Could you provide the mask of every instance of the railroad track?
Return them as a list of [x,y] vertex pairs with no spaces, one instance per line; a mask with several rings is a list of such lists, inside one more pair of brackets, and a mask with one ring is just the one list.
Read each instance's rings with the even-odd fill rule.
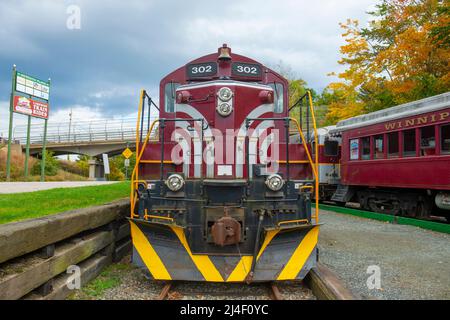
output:
[[[218,290],[215,288],[214,290],[202,289],[186,289],[186,287],[193,283],[171,281],[166,283],[163,287],[157,299],[158,300],[175,300],[185,296],[189,297],[210,296],[220,297],[223,296],[239,298],[248,297],[249,293],[244,292],[237,287],[233,290],[229,290],[228,284],[220,284],[223,286],[222,290]],[[251,297],[255,296],[259,298],[267,298],[270,300],[284,300],[284,297],[277,283],[272,282],[263,283],[254,285],[255,289],[259,292]],[[266,294],[263,296],[261,288],[266,290]],[[181,289],[181,286],[185,287],[185,290]],[[313,298],[312,293],[310,298]],[[230,284],[235,286],[237,284]],[[239,284],[241,287],[243,284]]]
[[184,298],[191,299],[196,299],[206,297],[221,299],[225,297],[228,299],[236,299],[281,300],[293,299],[298,300],[311,300],[315,299],[326,300],[354,300],[359,298],[347,289],[338,277],[329,269],[319,263],[318,266],[311,270],[309,274],[304,281],[275,282],[255,283],[247,285],[240,283],[214,283],[178,281],[171,281],[164,284],[156,300],[176,300]]

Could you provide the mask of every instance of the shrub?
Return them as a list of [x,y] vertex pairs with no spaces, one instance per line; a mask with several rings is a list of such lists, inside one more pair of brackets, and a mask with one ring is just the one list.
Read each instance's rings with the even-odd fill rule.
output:
[[88,173],[87,166],[83,167],[81,167],[79,161],[73,162],[75,161],[63,160],[59,160],[59,164],[61,169],[63,170],[77,175],[88,176]]
[[[45,175],[50,176],[54,176],[58,173],[59,165],[59,161],[55,158],[53,156],[53,152],[46,150],[45,172]],[[40,160],[32,167],[31,174],[34,175],[39,175],[41,171],[41,160]]]

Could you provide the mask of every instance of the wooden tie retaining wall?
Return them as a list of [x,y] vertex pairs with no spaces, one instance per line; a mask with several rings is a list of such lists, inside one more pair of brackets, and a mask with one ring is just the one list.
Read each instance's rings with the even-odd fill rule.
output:
[[80,266],[81,276],[81,286],[98,275],[104,267],[115,261],[119,260],[131,250],[130,230],[128,221],[124,218],[129,215],[129,198],[103,205],[69,211],[40,218],[0,225],[0,299],[64,299],[72,292],[66,284],[74,274],[67,272],[67,268],[72,265]]

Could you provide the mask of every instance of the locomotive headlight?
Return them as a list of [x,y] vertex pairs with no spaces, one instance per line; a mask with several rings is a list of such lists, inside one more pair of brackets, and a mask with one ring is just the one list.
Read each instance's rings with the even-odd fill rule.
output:
[[266,182],[265,182],[268,188],[273,191],[278,191],[283,187],[284,183],[284,182],[281,176],[277,174],[271,174],[266,180]]
[[226,87],[222,87],[218,92],[218,96],[220,100],[224,101],[228,101],[232,98],[233,94],[232,90],[230,88]]
[[182,176],[178,174],[171,174],[166,181],[166,184],[167,186],[170,190],[175,192],[179,190],[183,187],[184,183],[184,180]]
[[219,105],[217,107],[217,111],[220,115],[224,117],[230,115],[232,111],[232,108],[230,104],[225,102],[221,102],[223,103],[219,103]]

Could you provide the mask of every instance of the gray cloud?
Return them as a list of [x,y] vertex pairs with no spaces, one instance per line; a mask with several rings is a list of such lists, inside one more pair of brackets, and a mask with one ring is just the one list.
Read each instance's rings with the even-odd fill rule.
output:
[[[343,43],[338,23],[350,17],[366,21],[365,13],[377,0],[275,1],[263,1],[257,0],[216,2],[203,0],[187,2],[179,1],[144,1],[130,0],[101,1],[83,0],[63,1],[45,0],[41,1],[24,0],[20,1],[1,1],[0,7],[0,102],[9,100],[11,67],[14,62],[21,71],[43,78],[52,77],[52,108],[58,110],[77,105],[90,106],[108,116],[115,114],[129,115],[135,112],[139,90],[146,87],[154,97],[158,95],[158,84],[161,77],[190,60],[215,51],[223,42],[229,43],[234,52],[247,55],[268,65],[275,65],[280,61],[291,66],[297,75],[306,80],[311,87],[320,90],[329,82],[328,72],[338,70],[339,46]],[[67,7],[73,3],[81,8],[81,30],[66,29]],[[2,118],[0,127],[7,125],[7,120]]]

